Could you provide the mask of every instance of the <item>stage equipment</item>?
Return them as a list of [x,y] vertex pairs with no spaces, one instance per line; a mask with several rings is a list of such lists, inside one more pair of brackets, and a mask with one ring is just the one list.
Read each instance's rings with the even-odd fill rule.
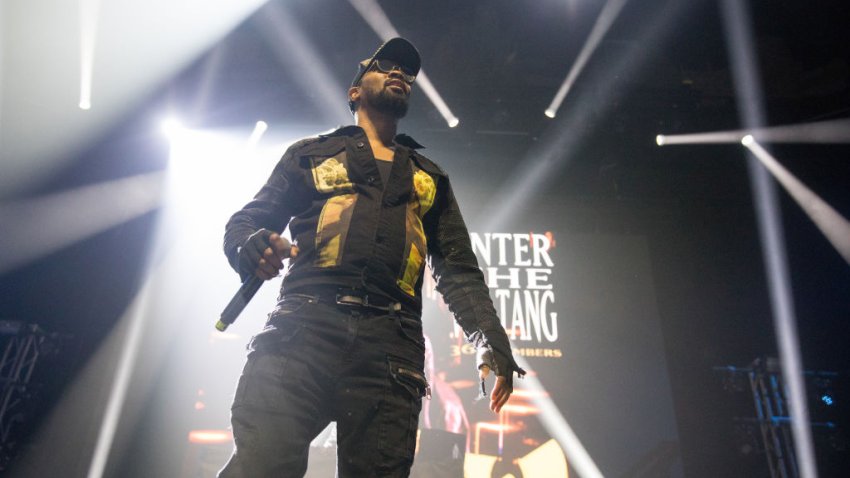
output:
[[[737,393],[749,390],[756,417],[736,417],[736,433],[742,442],[740,448],[742,453],[748,454],[754,451],[765,454],[771,478],[797,478],[801,476],[792,435],[787,388],[783,378],[779,360],[773,357],[755,359],[749,367],[737,367],[733,366],[715,367],[716,371],[723,373],[723,386],[728,392]],[[836,403],[836,382],[840,377],[839,373],[826,371],[803,371],[808,393],[807,401],[812,412],[809,424],[820,446],[817,454],[819,467],[825,472],[837,464],[832,455],[846,452],[847,444],[838,425]]]
[[30,383],[36,363],[45,350],[55,350],[52,343],[54,336],[49,335],[39,326],[18,321],[1,320],[0,325],[0,349],[3,353],[0,357],[0,472],[4,471],[14,457],[19,440],[19,425],[29,419],[34,405],[34,386]]

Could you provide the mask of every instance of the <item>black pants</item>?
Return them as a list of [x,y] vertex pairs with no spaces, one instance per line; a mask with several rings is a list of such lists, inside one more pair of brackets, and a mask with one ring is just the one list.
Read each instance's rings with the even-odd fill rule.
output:
[[337,465],[339,477],[408,477],[413,460],[419,411],[427,386],[423,372],[424,344],[420,318],[401,312],[388,313],[366,308],[322,303],[307,296],[286,297],[271,316],[265,330],[252,340],[247,362],[238,383],[231,416],[235,447],[232,457],[219,474],[219,478],[303,477],[306,471],[309,444],[332,420],[337,422]]

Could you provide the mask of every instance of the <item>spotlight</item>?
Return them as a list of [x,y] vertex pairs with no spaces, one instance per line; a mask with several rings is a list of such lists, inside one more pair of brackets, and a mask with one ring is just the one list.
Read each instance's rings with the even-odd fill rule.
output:
[[665,143],[665,136],[661,134],[660,134],[656,136],[656,142],[658,146],[663,146]]
[[825,394],[821,397],[821,401],[828,406],[829,406],[833,405],[834,401],[834,400],[831,395]]
[[91,107],[91,105],[89,101],[85,100],[81,100],[79,103],[79,108],[83,110],[89,110]]
[[746,135],[741,139],[741,143],[745,146],[747,147],[751,146],[754,142],[754,139],[752,135]]
[[259,141],[265,132],[268,128],[268,124],[261,120],[257,121],[248,141],[249,146],[252,147],[256,145]]
[[166,137],[170,140],[174,140],[176,136],[184,130],[183,125],[176,119],[172,118],[168,118],[163,120],[161,124],[161,128]]
[[607,0],[588,37],[566,78],[546,111],[547,116],[554,118],[556,112],[559,108],[592,54],[600,44],[602,39],[616,19],[626,2],[626,0]]
[[759,141],[763,143],[850,143],[850,119],[835,120],[770,127],[700,133],[666,135],[664,140],[665,145],[684,144],[739,143],[748,135],[759,135]]
[[459,125],[459,119],[455,117],[454,117],[448,120],[448,126],[451,128],[453,128]]

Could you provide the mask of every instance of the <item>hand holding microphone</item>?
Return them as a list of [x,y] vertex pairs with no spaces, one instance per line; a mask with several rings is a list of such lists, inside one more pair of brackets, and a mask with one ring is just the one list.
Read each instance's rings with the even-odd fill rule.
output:
[[296,258],[299,248],[290,244],[288,240],[277,233],[264,229],[260,229],[249,237],[245,244],[239,250],[238,257],[241,276],[246,279],[253,276],[258,277],[263,280],[268,280],[277,276],[283,267],[283,260],[289,258]]
[[260,229],[250,236],[244,245],[239,249],[238,256],[239,273],[243,280],[242,285],[226,307],[215,325],[216,329],[223,332],[232,324],[261,286],[263,282],[279,275],[279,271],[283,268],[283,260],[289,258],[296,258],[299,249],[279,234],[265,229]]

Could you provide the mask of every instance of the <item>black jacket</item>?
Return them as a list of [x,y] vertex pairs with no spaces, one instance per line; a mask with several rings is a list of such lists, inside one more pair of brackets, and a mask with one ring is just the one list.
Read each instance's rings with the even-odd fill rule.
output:
[[252,233],[262,228],[280,232],[288,225],[294,242],[300,250],[283,280],[282,292],[307,292],[318,285],[363,290],[370,294],[379,294],[398,302],[418,317],[421,313],[421,287],[425,261],[429,262],[439,291],[469,340],[480,348],[495,354],[494,368],[499,375],[512,375],[509,371],[519,370],[511,354],[508,338],[497,316],[446,173],[417,151],[421,146],[408,136],[396,136],[396,150],[387,185],[383,184],[366,135],[360,127],[347,126],[328,134],[300,141],[288,148],[266,183],[253,200],[232,216],[226,227],[224,250],[232,266],[238,271],[238,250]]

